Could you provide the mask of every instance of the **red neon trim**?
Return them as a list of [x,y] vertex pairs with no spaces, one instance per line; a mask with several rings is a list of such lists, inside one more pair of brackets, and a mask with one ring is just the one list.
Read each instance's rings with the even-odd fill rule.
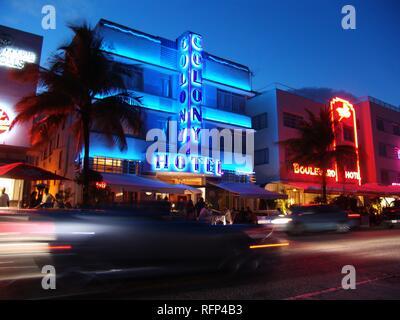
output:
[[[358,185],[361,185],[361,173],[360,169],[359,152],[358,136],[356,119],[356,115],[355,110],[353,106],[349,101],[337,97],[333,99],[332,99],[330,103],[331,114],[332,122],[334,121],[333,113],[334,113],[333,109],[333,105],[337,102],[340,102],[351,110],[353,114],[353,125],[355,142],[356,154],[356,160],[358,176]],[[334,148],[336,148],[336,134],[333,122],[332,124],[334,133]],[[335,161],[336,175],[336,180],[338,183],[337,166],[337,161]],[[339,121],[340,122],[341,121],[343,117],[341,117]]]

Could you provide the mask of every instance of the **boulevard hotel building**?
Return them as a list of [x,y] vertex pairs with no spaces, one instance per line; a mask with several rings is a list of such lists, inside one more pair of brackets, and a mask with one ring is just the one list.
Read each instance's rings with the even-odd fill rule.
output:
[[[295,90],[281,87],[259,92],[253,91],[250,68],[207,51],[207,40],[195,32],[184,32],[172,40],[149,34],[103,19],[98,22],[96,29],[104,42],[103,50],[110,58],[131,65],[132,73],[126,80],[127,87],[133,94],[142,97],[141,110],[143,125],[141,132],[127,132],[128,149],[124,151],[106,144],[100,132],[91,132],[90,163],[92,169],[101,173],[104,181],[96,187],[110,191],[110,201],[124,203],[168,197],[175,202],[182,198],[197,200],[201,195],[215,207],[240,208],[246,206],[258,209],[262,200],[287,200],[291,204],[311,203],[321,193],[319,168],[289,161],[284,147],[276,142],[297,136],[300,122],[306,118],[306,109],[316,113],[323,107],[331,108],[341,127],[335,134],[335,144],[352,144],[357,150],[357,160],[343,168],[334,163],[329,171],[328,190],[330,198],[342,194],[357,195],[362,202],[371,197],[382,197],[389,200],[400,195],[400,109],[370,97],[348,102],[338,97],[330,97],[329,101],[320,101],[301,95]],[[69,179],[61,182],[48,181],[52,194],[69,189],[72,205],[81,202],[81,188],[73,180],[82,166],[82,154],[76,155],[73,138],[68,132],[68,122],[48,143],[44,149],[30,157],[26,157],[27,134],[19,134],[17,139],[7,140],[13,134],[6,129],[0,132],[3,145],[15,145],[25,160]],[[234,144],[241,140],[240,147],[231,146],[234,151],[245,157],[247,147],[254,147],[254,155],[245,161],[226,163],[223,152],[215,158],[211,144],[209,156],[192,157],[190,149],[183,154],[175,153],[169,144],[166,150],[156,152],[150,160],[145,156],[151,142],[146,141],[146,134],[152,129],[160,129],[168,136],[171,129],[169,123],[177,120],[178,132],[193,132],[193,140],[198,129],[228,129],[232,134]],[[6,112],[9,122],[14,117],[13,106],[19,97],[33,88],[21,89],[20,84],[9,84],[4,78],[5,70],[11,67],[10,63],[2,65],[0,59],[0,107]],[[13,45],[35,55],[35,62],[39,64],[41,37],[6,29],[14,43],[8,42],[7,47]],[[226,140],[222,137],[220,147],[224,152]],[[18,44],[19,34],[28,39]],[[11,153],[0,150],[3,159]],[[253,132],[254,140],[248,138],[246,133]]]
[[333,119],[339,122],[335,134],[335,144],[355,146],[357,153],[357,158],[343,168],[332,162],[332,167],[328,170],[327,187],[328,197],[332,198],[342,194],[357,196],[360,203],[365,203],[372,198],[381,197],[384,206],[400,196],[400,108],[371,97],[360,98],[355,101],[349,101],[336,97],[331,97],[330,101],[319,101],[298,93],[299,91],[279,85],[261,93],[249,101],[247,107],[247,113],[253,118],[253,127],[256,131],[255,138],[255,171],[258,183],[263,185],[269,190],[287,194],[289,204],[304,204],[314,202],[316,197],[321,194],[321,177],[319,173],[319,168],[291,161],[291,155],[284,145],[275,142],[297,137],[301,122],[308,119],[307,109],[316,114],[323,108],[331,108]]

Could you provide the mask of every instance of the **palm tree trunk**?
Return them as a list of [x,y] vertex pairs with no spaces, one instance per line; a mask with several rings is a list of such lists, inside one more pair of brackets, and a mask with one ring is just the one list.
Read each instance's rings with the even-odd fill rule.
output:
[[327,171],[324,169],[322,169],[322,203],[325,204],[327,203]]
[[84,151],[83,174],[83,206],[87,207],[88,206],[90,205],[90,194],[89,190],[90,184],[90,176],[89,178],[90,172],[89,161],[90,139],[90,120],[88,115],[82,115],[82,121],[84,140]]

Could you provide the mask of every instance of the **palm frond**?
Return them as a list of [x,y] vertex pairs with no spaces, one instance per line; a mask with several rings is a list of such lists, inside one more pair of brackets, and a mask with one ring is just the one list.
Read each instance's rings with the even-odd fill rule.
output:
[[93,105],[92,113],[93,119],[92,129],[104,134],[107,141],[111,145],[116,144],[121,150],[125,150],[127,147],[126,139],[125,135],[130,133],[137,134],[141,129],[141,114],[138,108],[128,103],[127,100],[130,99],[136,103],[140,103],[140,98],[125,94],[121,95],[115,95],[96,101]]

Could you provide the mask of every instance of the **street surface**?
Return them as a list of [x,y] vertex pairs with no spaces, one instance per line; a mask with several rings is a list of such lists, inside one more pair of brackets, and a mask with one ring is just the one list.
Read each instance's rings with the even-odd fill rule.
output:
[[[68,289],[42,290],[40,274],[34,272],[34,266],[28,267],[25,262],[21,268],[26,268],[26,275],[32,277],[30,280],[16,281],[10,280],[15,272],[21,273],[17,263],[2,261],[0,267],[2,279],[0,290],[0,298],[29,298],[33,299],[56,298],[166,299],[339,299],[400,299],[400,229],[388,230],[360,230],[345,234],[316,234],[290,238],[279,232],[278,237],[287,239],[290,245],[281,249],[280,255],[272,258],[268,253],[271,248],[257,249],[265,258],[263,265],[255,272],[233,276],[225,274],[204,274],[173,276],[143,281],[124,279],[111,279],[90,281],[77,278],[68,281]],[[353,265],[356,269],[356,279],[357,285],[355,290],[342,290],[341,285],[342,279],[345,275],[340,272],[345,265]]]

